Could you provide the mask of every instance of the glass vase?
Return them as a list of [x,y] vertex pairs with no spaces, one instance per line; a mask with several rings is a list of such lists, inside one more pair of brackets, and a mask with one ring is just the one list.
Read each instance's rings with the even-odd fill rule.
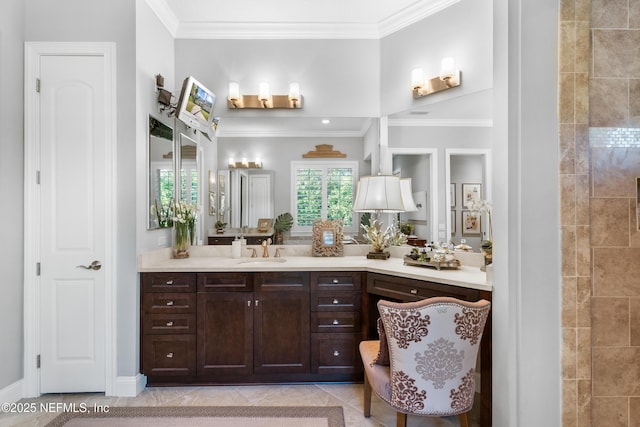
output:
[[186,258],[190,256],[188,251],[190,242],[190,238],[189,227],[187,223],[182,223],[175,221],[173,231],[174,236],[173,243],[173,258]]

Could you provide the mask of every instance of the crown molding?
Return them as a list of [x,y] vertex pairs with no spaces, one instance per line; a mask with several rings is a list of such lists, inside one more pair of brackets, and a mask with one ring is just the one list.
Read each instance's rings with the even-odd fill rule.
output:
[[217,138],[240,138],[245,137],[280,138],[361,138],[364,134],[360,131],[334,131],[312,130],[307,131],[303,130],[260,130],[262,129],[250,130],[238,129],[224,130],[222,126],[221,126],[217,133]]
[[354,24],[332,23],[280,23],[270,22],[249,23],[245,22],[227,23],[200,23],[186,22],[181,24],[175,37],[179,39],[379,39],[379,33],[377,24]]
[[493,119],[388,119],[388,127],[493,127]]
[[147,4],[166,28],[172,36],[174,38],[176,38],[180,24],[179,20],[172,10],[168,5],[165,0],[146,0]]
[[174,38],[179,39],[380,39],[438,12],[460,1],[461,0],[437,0],[417,2],[377,23],[323,23],[307,22],[295,23],[273,22],[180,22],[176,15],[164,0],[145,0],[148,5]]
[[378,38],[383,38],[410,25],[419,21],[459,2],[461,0],[434,0],[432,1],[416,3],[392,15],[380,22],[378,30]]

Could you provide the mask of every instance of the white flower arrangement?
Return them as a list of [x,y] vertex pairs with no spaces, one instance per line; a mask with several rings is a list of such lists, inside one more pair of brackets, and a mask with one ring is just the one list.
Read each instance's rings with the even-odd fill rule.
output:
[[491,208],[491,204],[485,200],[472,200],[470,207],[470,211],[475,214],[479,213],[481,214],[486,213],[488,218],[489,224],[489,237],[488,241],[492,243],[492,221]]
[[390,237],[389,228],[382,232],[382,222],[377,219],[373,219],[369,225],[363,224],[361,226],[364,231],[365,231],[364,236],[367,242],[372,245],[373,252],[383,252],[386,248],[390,246]]

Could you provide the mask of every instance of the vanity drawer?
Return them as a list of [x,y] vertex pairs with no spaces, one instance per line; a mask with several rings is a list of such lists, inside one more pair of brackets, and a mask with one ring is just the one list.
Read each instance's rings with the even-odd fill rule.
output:
[[148,376],[193,376],[196,372],[196,336],[192,334],[188,335],[145,335],[143,338],[143,344],[144,350],[142,364],[142,372]]
[[253,282],[251,273],[219,273],[213,272],[209,273],[197,273],[197,292],[212,292],[245,291],[249,292],[253,290]]
[[311,292],[311,311],[359,311],[361,307],[361,294],[360,292],[332,290]]
[[318,332],[333,333],[342,332],[356,332],[361,330],[361,318],[360,313],[344,311],[345,312],[311,312],[311,332]]
[[317,373],[357,373],[362,372],[363,368],[361,359],[358,350],[358,345],[361,339],[360,334],[342,333],[344,334],[332,334],[316,333],[312,335],[312,372]]
[[196,288],[196,273],[142,273],[142,288],[143,292],[195,292]]
[[362,272],[311,272],[311,286],[312,290],[361,290],[362,275]]
[[196,313],[196,293],[143,293],[143,309],[145,313],[171,313],[175,314],[182,313]]
[[367,276],[367,288],[368,292],[395,300],[400,301],[416,301],[428,298],[442,296],[447,296],[456,298],[467,301],[475,301],[480,299],[480,291],[451,285],[391,276],[375,273],[369,273]]
[[148,314],[144,316],[143,325],[143,334],[196,334],[196,314],[168,313],[164,314]]

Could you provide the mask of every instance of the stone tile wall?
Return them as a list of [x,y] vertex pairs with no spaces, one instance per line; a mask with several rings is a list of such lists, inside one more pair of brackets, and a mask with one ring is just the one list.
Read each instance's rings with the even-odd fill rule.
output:
[[591,279],[590,226],[589,203],[590,199],[589,134],[590,16],[590,0],[561,0],[559,31],[559,112],[560,134],[560,214],[563,256],[562,271],[562,318],[563,340],[562,370],[563,392],[563,426],[591,426]]
[[636,217],[636,177],[640,177],[640,33],[640,0],[561,0],[560,45],[560,128],[561,218],[563,253],[563,426],[640,426],[640,236]]

